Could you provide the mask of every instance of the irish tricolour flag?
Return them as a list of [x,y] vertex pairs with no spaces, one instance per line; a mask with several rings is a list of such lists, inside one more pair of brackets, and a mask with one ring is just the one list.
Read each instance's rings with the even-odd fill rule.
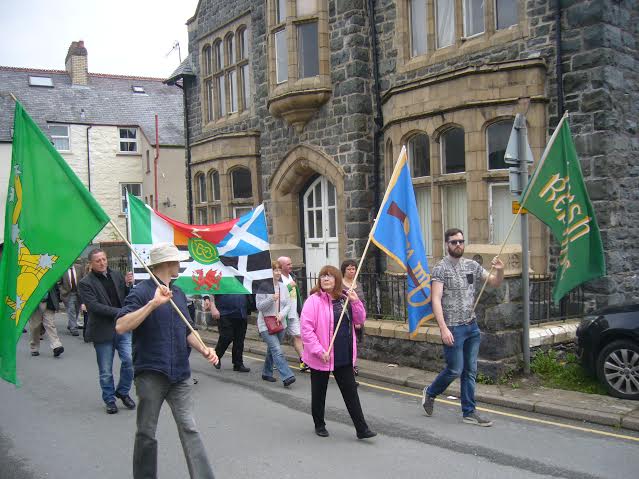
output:
[[[180,249],[189,251],[191,259],[181,263],[179,277],[174,284],[180,287],[187,295],[208,294],[238,294],[273,293],[273,279],[264,207],[261,205],[239,218],[221,223],[208,225],[189,225],[174,220],[156,211],[132,195],[128,195],[130,241],[143,261],[148,261],[151,245],[163,242],[173,243]],[[134,273],[136,281],[148,278],[148,273],[133,256]]]

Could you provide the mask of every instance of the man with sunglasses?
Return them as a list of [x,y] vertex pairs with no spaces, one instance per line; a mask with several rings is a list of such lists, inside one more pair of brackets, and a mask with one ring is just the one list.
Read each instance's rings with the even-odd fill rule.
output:
[[452,382],[459,377],[461,382],[461,404],[464,423],[486,427],[491,426],[492,422],[480,417],[475,410],[475,382],[477,370],[477,360],[480,343],[480,332],[473,309],[475,300],[475,291],[481,289],[481,285],[487,277],[489,286],[498,287],[503,282],[504,265],[497,255],[491,262],[494,272],[489,274],[484,268],[475,261],[463,257],[464,249],[464,235],[460,229],[452,228],[445,232],[447,254],[435,267],[432,272],[431,299],[434,314],[440,329],[446,365],[431,385],[423,389],[422,406],[427,416],[432,416],[435,397],[443,393]]

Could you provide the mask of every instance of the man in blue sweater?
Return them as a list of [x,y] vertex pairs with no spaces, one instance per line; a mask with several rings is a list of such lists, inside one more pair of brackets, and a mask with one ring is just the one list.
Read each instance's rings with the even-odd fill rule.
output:
[[169,403],[176,423],[191,478],[209,479],[214,477],[204,446],[194,420],[191,390],[189,355],[192,347],[214,365],[219,361],[215,352],[202,344],[187,326],[169,302],[171,298],[182,314],[192,323],[187,308],[187,298],[179,288],[170,285],[171,279],[178,277],[180,261],[188,260],[188,253],[180,252],[173,244],[161,243],[152,247],[148,265],[159,282],[159,286],[150,278],[138,284],[127,297],[118,315],[115,329],[119,335],[133,330],[133,364],[136,389],[138,397],[137,426],[133,455],[133,478],[138,479],[157,478],[157,442],[155,435],[159,413],[165,400]]

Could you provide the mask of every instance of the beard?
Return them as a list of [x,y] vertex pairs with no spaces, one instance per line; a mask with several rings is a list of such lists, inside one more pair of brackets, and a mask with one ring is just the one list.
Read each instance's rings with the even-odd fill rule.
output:
[[449,255],[454,258],[459,258],[463,256],[464,250],[463,248],[455,247],[454,248],[449,246],[448,249]]

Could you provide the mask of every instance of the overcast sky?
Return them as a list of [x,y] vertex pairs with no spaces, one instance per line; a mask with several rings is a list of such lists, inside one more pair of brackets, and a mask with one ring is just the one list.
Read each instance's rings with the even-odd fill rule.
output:
[[64,62],[68,48],[72,41],[84,40],[88,53],[88,68],[90,72],[166,78],[180,64],[177,50],[167,55],[176,41],[180,44],[182,59],[186,57],[188,50],[186,20],[194,15],[198,0],[111,0],[105,1],[83,0],[0,0],[0,65],[5,66],[65,70]]

